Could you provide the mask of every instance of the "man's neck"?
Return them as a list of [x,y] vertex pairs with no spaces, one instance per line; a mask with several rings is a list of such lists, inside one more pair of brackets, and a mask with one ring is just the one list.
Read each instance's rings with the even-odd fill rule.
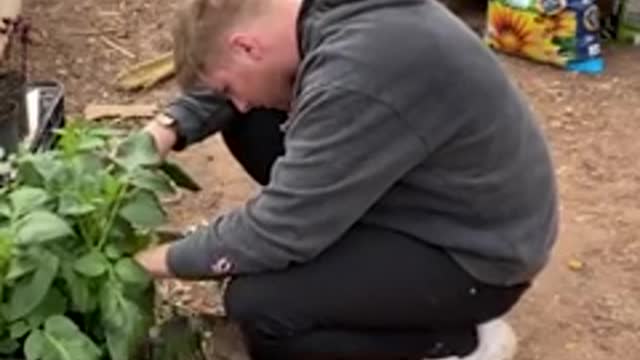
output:
[[276,0],[274,3],[271,25],[276,32],[279,39],[277,46],[281,48],[281,53],[285,55],[288,63],[290,64],[294,72],[300,60],[300,55],[298,51],[299,38],[298,35],[298,22],[303,0]]

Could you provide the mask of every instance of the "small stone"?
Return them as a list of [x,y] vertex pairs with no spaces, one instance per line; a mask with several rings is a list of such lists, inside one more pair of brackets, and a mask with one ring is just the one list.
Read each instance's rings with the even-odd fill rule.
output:
[[561,128],[563,124],[562,121],[555,120],[550,123],[550,124],[552,128]]
[[569,116],[573,115],[574,111],[573,107],[569,106],[567,106],[566,108],[565,106],[564,113],[565,115]]

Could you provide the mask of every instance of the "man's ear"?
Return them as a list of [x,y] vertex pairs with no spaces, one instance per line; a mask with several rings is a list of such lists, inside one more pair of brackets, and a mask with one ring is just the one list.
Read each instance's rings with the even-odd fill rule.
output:
[[255,61],[261,60],[263,56],[263,52],[259,42],[257,38],[249,34],[243,33],[233,34],[230,38],[230,43],[233,55],[243,58],[248,58]]

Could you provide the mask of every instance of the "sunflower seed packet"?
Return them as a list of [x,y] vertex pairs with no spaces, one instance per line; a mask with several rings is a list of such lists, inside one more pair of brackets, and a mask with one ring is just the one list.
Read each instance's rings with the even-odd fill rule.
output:
[[518,56],[553,65],[577,72],[592,73],[599,73],[603,71],[604,63],[601,52],[599,8],[594,0],[489,0],[487,26],[485,40],[490,47],[502,53]]

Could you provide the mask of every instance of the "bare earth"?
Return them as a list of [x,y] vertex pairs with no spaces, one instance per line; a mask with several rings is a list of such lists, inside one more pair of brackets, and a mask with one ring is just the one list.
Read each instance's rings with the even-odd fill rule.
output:
[[[616,49],[609,47],[607,51],[607,73],[600,77],[577,75],[522,60],[503,57],[505,66],[530,98],[553,149],[562,198],[562,222],[561,237],[551,263],[532,291],[511,315],[522,344],[517,360],[589,360],[630,359],[640,352],[640,283],[637,278],[640,268],[640,243],[635,237],[640,229],[640,208],[637,195],[640,191],[640,131],[637,125],[640,118],[640,49]],[[65,83],[68,115],[79,112],[89,103],[163,103],[175,92],[171,82],[147,92],[131,94],[116,92],[112,81],[122,68],[170,49],[169,23],[174,2],[169,0],[97,0],[71,1],[26,0],[28,14],[35,24],[35,44],[30,55],[33,79],[58,79]],[[171,206],[172,221],[177,225],[184,226],[206,219],[243,202],[256,188],[230,156],[217,136],[176,157],[207,190],[197,195],[187,194]],[[217,301],[210,286],[187,284],[180,293],[171,293],[194,309],[210,312],[216,311]]]

